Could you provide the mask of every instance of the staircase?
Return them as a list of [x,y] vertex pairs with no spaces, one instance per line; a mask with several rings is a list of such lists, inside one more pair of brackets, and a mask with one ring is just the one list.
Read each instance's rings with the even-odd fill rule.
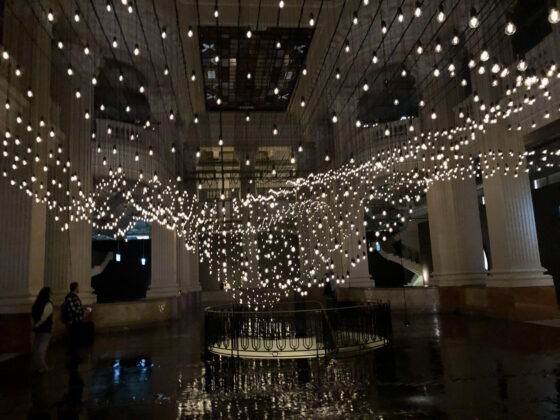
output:
[[422,266],[414,261],[406,258],[402,258],[398,255],[384,251],[385,250],[381,249],[377,252],[387,260],[394,262],[402,266],[414,274],[414,276],[407,286],[423,286],[424,282],[422,270]]

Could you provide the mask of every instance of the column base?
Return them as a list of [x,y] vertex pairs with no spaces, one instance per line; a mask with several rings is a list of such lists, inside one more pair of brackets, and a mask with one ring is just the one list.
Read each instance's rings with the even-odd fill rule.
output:
[[151,286],[146,295],[147,299],[155,299],[162,298],[179,296],[180,294],[179,290],[176,284],[171,286],[157,286],[153,288]]
[[31,312],[31,308],[37,295],[25,294],[20,295],[15,295],[9,296],[6,295],[0,296],[0,313],[6,314],[29,313]]
[[368,276],[352,277],[351,275],[350,279],[345,282],[345,287],[350,288],[375,288],[375,283],[374,279]]
[[431,273],[429,280],[429,286],[446,287],[455,287],[471,285],[483,285],[486,283],[487,275],[485,272],[477,272],[473,273]]
[[554,286],[553,279],[550,275],[544,274],[545,270],[544,268],[538,268],[536,269],[524,269],[503,271],[495,270],[491,270],[488,277],[487,284],[488,287],[529,287]]

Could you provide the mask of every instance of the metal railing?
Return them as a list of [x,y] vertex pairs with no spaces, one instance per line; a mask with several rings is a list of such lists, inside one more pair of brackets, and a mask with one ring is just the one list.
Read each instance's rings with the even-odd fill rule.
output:
[[391,312],[389,303],[378,303],[359,306],[327,308],[262,311],[253,311],[237,305],[229,305],[205,308],[205,338],[207,347],[212,353],[232,357],[255,358],[301,358],[320,357],[337,353],[344,353],[364,351],[386,345],[391,337]]

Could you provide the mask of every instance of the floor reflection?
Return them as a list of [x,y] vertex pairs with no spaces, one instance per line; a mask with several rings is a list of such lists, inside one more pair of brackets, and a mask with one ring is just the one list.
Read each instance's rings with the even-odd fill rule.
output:
[[397,316],[394,323],[394,340],[391,346],[355,357],[303,360],[257,361],[223,358],[203,352],[202,318],[199,314],[172,326],[140,331],[99,335],[80,365],[67,367],[63,343],[54,343],[49,356],[55,371],[42,375],[29,375],[25,357],[0,366],[0,418],[89,419],[154,418],[160,420],[171,418],[229,419],[334,418],[495,419],[560,419],[560,336],[554,328],[526,324],[453,316],[420,316],[411,318],[412,325],[406,329]]

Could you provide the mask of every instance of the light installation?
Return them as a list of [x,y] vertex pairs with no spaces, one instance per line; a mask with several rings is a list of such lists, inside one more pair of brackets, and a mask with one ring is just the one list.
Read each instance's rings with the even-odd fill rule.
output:
[[[491,102],[485,102],[475,91],[456,109],[452,120],[447,127],[441,125],[437,110],[446,92],[418,99],[423,118],[411,118],[383,126],[368,126],[351,114],[349,124],[362,132],[370,131],[385,140],[357,163],[353,156],[340,167],[288,181],[285,185],[262,194],[200,203],[197,195],[186,191],[179,175],[162,179],[156,172],[128,171],[119,164],[112,167],[111,155],[118,155],[120,146],[99,144],[96,151],[109,169],[107,177],[99,180],[91,191],[87,191],[69,156],[67,143],[58,143],[56,147],[44,147],[46,141],[57,142],[59,135],[42,117],[32,122],[25,121],[11,103],[8,88],[5,103],[6,116],[0,160],[3,178],[37,203],[44,203],[62,231],[68,230],[73,222],[88,222],[95,231],[121,238],[139,220],[160,224],[184,239],[186,248],[194,252],[238,302],[259,310],[295,292],[305,297],[311,288],[324,286],[327,282],[346,283],[353,268],[365,258],[369,248],[376,248],[407,222],[408,214],[435,182],[519,175],[526,172],[558,167],[560,150],[524,151],[514,146],[504,150],[485,146],[475,147],[494,126],[513,133],[536,127],[537,121],[525,119],[538,102],[543,110],[541,117],[544,122],[560,111],[552,102],[552,85],[560,76],[557,64],[553,60],[531,69],[523,56],[506,64],[497,60],[501,43],[519,29],[504,13],[503,25],[481,43],[470,44],[470,60],[461,67],[452,50],[485,26],[497,3],[488,2],[485,6],[470,12],[462,33],[454,29],[447,43],[437,35],[428,40],[415,40],[409,47],[415,62],[399,65],[397,73],[404,74],[430,51],[434,51],[432,69],[421,82],[429,84],[446,77],[452,88],[484,83],[500,89]],[[382,36],[379,45],[374,45],[363,73],[389,61],[383,49],[385,40],[397,24],[420,21],[440,28],[449,25],[451,15],[459,3],[444,7],[442,2],[431,18],[424,12],[422,2],[417,2],[409,17],[400,7],[394,19],[382,21],[377,13],[368,26],[379,25]],[[329,104],[331,122],[342,126],[346,108],[361,93],[377,82],[360,78],[346,102]],[[46,20],[53,24],[59,19],[67,19],[71,25],[84,25],[88,14],[78,10],[72,20],[63,11],[45,11]],[[8,70],[8,84],[29,74],[4,50],[1,57]],[[320,85],[313,83],[314,88],[304,95],[299,95],[302,112],[313,113],[315,108],[308,106],[320,92]],[[353,20],[338,50],[358,55],[363,43],[350,43]],[[343,64],[335,63],[328,80],[341,86]],[[69,63],[59,70],[72,81],[80,76],[80,70]],[[165,118],[174,121],[178,118],[179,108],[175,97],[175,105],[166,105]],[[53,39],[62,58],[69,61],[64,44],[53,29]],[[159,27],[164,54],[171,29]],[[323,69],[304,68],[308,78],[317,80]],[[69,89],[75,101],[81,101],[86,93],[79,89]],[[553,25],[559,22],[557,9],[550,9],[548,21]],[[92,115],[86,104],[81,106],[81,114],[87,122]],[[89,60],[96,46],[87,43],[83,51]],[[374,232],[375,242],[368,245],[365,230]],[[110,48],[121,48],[120,38],[113,36]],[[97,75],[87,75],[92,90],[97,83]],[[33,89],[25,88],[28,100],[34,99]],[[116,83],[128,83],[121,72]],[[316,27],[321,23],[319,12],[313,20]],[[151,130],[149,119],[143,125],[143,130]],[[150,145],[147,160],[155,157]],[[192,121],[199,123],[198,114],[193,112]],[[97,133],[91,129],[91,139],[95,142]],[[117,16],[115,7],[106,9]],[[166,62],[164,76],[170,76]],[[274,123],[272,135],[279,135]],[[353,15],[357,23],[360,9]],[[390,127],[406,127],[397,132]],[[327,151],[324,161],[332,161]],[[194,31],[189,27],[188,39]]]

